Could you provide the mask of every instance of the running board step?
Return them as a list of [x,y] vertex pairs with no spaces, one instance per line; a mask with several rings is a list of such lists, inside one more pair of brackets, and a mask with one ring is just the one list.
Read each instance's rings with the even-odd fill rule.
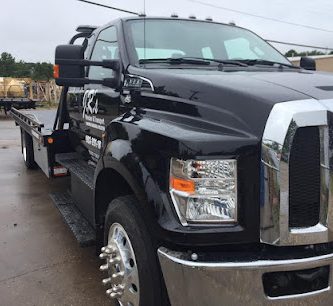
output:
[[85,247],[90,246],[95,244],[96,237],[94,229],[84,217],[80,211],[76,206],[71,196],[68,192],[62,193],[59,192],[55,193],[51,193],[50,196],[56,206],[60,212],[66,222],[73,233],[78,242],[81,247]]
[[94,187],[94,168],[91,166],[85,161],[80,158],[78,153],[63,153],[61,154],[56,154],[55,158],[56,162],[57,162],[66,168],[83,182],[91,189],[95,188]]

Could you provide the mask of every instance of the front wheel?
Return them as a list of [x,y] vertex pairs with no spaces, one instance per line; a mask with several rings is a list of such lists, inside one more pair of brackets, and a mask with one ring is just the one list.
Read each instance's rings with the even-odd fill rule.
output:
[[132,196],[126,196],[117,198],[111,202],[108,208],[105,219],[104,238],[104,246],[100,258],[107,261],[100,269],[108,273],[108,277],[103,280],[103,284],[107,286],[106,294],[110,297],[117,300],[120,306],[159,306],[168,305],[162,278],[158,263],[156,251],[146,226],[136,207],[136,199]]

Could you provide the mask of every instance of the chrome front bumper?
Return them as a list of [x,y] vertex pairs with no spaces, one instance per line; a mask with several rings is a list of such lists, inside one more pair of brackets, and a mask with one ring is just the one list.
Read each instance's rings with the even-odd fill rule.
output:
[[[333,292],[331,288],[333,277],[333,254],[331,254],[308,258],[287,260],[266,260],[243,262],[221,262],[215,263],[183,260],[185,253],[171,251],[163,247],[158,250],[159,259],[170,300],[172,306],[220,306],[224,305],[228,306],[273,305],[283,305],[316,306],[323,305],[328,306],[333,305]],[[291,295],[271,298],[266,296],[264,290],[262,277],[264,273],[273,272],[300,270],[320,267],[323,266],[330,266],[329,285],[327,288],[317,291],[295,295]]]

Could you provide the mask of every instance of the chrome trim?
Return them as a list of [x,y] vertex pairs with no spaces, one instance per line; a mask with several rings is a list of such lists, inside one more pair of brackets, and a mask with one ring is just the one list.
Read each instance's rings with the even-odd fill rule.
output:
[[[264,260],[241,262],[204,262],[185,260],[188,256],[188,253],[175,252],[162,247],[158,249],[158,255],[161,266],[171,305],[198,305],[220,306],[222,300],[225,305],[231,306],[240,305],[277,305],[281,306],[302,305],[333,305],[333,294],[332,290],[333,270],[333,254],[324,255],[315,257],[307,258],[284,260]],[[264,292],[262,278],[263,274],[271,272],[301,270],[319,267],[330,265],[329,287],[320,290],[306,293],[276,297],[267,297]]]
[[130,74],[126,74],[126,76],[133,78],[138,78],[144,81],[147,81],[149,84],[153,92],[155,91],[154,88],[154,86],[151,80],[147,78],[137,75]]
[[[185,217],[184,218],[180,211],[179,206],[177,203],[177,201],[174,195],[175,194],[175,190],[171,188],[169,188],[169,193],[174,207],[180,222],[182,225],[183,226],[189,226],[189,225]],[[184,196],[187,196],[186,192],[185,194],[184,192]],[[179,191],[177,192],[180,194],[182,194]]]
[[[280,245],[299,245],[321,243],[329,242],[333,240],[333,196],[330,184],[332,175],[333,163],[331,156],[333,151],[329,144],[333,139],[333,132],[328,123],[328,118],[333,115],[333,100],[320,101],[313,99],[293,101],[276,104],[273,108],[270,114],[264,131],[262,143],[262,158],[264,193],[261,208],[261,227],[260,231],[261,241],[264,243]],[[320,210],[320,221],[316,226],[305,228],[289,228],[289,160],[290,150],[296,130],[301,127],[307,127],[309,126],[319,126],[320,134],[321,189]]]

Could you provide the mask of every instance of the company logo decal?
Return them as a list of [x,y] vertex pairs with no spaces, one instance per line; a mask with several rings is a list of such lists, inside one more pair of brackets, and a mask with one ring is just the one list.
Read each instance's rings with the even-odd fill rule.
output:
[[89,114],[93,115],[94,114],[98,114],[98,105],[97,90],[89,90],[85,92],[83,99],[83,115],[85,114]]
[[105,131],[105,120],[104,118],[100,118],[96,116],[98,114],[99,106],[99,102],[97,96],[98,91],[95,89],[93,90],[88,90],[84,93],[83,102],[83,113],[82,115],[86,125],[93,128],[101,131]]

